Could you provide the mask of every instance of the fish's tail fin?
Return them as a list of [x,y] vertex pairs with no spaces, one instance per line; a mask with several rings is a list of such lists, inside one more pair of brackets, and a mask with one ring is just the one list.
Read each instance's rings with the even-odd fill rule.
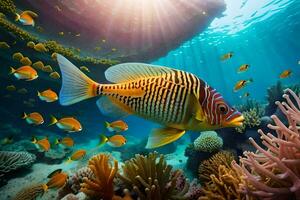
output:
[[16,71],[17,70],[12,67],[10,67],[10,70],[9,75],[14,74]]
[[62,87],[60,91],[60,96],[59,100],[61,105],[70,105],[81,101],[98,95],[98,88],[100,84],[99,84],[95,82],[87,76],[79,69],[68,60],[66,58],[59,54],[57,54],[57,61],[58,61],[62,76]]
[[105,128],[106,128],[110,127],[110,123],[106,121],[104,123]]
[[72,161],[71,157],[67,157],[69,158],[65,161],[66,164],[70,164]]
[[28,117],[26,113],[24,111],[21,117],[22,119],[26,119]]
[[47,126],[50,126],[55,124],[59,121],[55,118],[57,117],[54,117],[52,114],[50,117],[50,124]]
[[40,98],[41,94],[38,90],[37,92],[37,96],[39,96]]
[[46,192],[48,191],[48,185],[47,184],[43,184],[42,187],[45,193]]
[[100,140],[98,146],[102,146],[103,145],[108,141],[108,139],[104,134],[100,134]]
[[20,15],[17,13],[15,13],[16,17],[15,16],[15,21],[19,21],[20,19]]
[[33,135],[31,142],[34,144],[38,143],[37,142],[36,136],[35,138]]
[[54,143],[56,145],[60,144],[60,139],[56,139]]

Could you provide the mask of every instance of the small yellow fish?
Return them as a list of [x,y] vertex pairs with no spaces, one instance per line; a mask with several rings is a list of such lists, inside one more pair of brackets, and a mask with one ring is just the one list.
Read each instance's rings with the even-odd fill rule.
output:
[[62,171],[61,169],[57,169],[48,175],[48,176],[46,177],[51,179],[45,184],[43,184],[43,189],[45,192],[49,190],[47,189],[58,189],[62,188],[66,185],[68,178],[68,174],[63,172]]
[[278,76],[283,79],[283,78],[287,78],[291,76],[292,75],[292,71],[290,70],[285,70]]
[[11,91],[16,91],[16,87],[13,85],[8,85],[6,88],[6,90]]
[[18,52],[16,53],[14,53],[12,57],[14,60],[20,61],[23,57],[22,53]]
[[29,41],[27,44],[27,47],[32,48],[36,47],[35,46],[35,43],[33,41]]
[[49,73],[53,72],[53,70],[51,66],[49,65],[47,65],[43,67],[42,70],[43,71]]
[[118,50],[115,48],[110,49],[114,52]]
[[47,126],[50,126],[56,124],[57,127],[67,132],[78,132],[82,130],[82,127],[79,121],[73,117],[67,117],[59,119],[59,120],[57,119],[53,116],[51,116],[51,121],[49,125]]
[[64,31],[63,33],[62,31],[58,33],[58,35],[63,36],[64,35]]
[[27,57],[24,57],[20,59],[20,63],[23,65],[31,66],[32,65],[32,61]]
[[27,94],[28,92],[29,91],[25,88],[22,88],[16,91],[20,94]]
[[34,44],[34,49],[39,52],[48,52],[48,49],[43,45],[45,44],[39,43],[35,45]]
[[61,144],[66,145],[64,146],[70,147],[74,146],[74,140],[70,137],[65,137],[61,139],[56,139],[55,143],[56,145]]
[[0,48],[3,49],[7,49],[11,47],[5,42],[0,42]]
[[20,21],[22,25],[25,25],[34,26],[35,24],[34,18],[37,18],[38,16],[37,14],[31,11],[24,11],[20,14],[16,13],[16,16],[15,21]]
[[57,52],[56,54],[55,52],[51,54],[51,58],[56,61],[57,57]]
[[14,69],[12,66],[11,69],[10,74],[12,74],[19,80],[23,79],[27,81],[31,81],[36,79],[38,78],[38,74],[37,74],[36,70],[29,66],[23,66],[17,69]]
[[82,35],[79,33],[74,36],[79,37]]
[[28,124],[39,125],[43,124],[44,122],[44,120],[41,114],[37,112],[34,112],[27,115],[24,111],[22,118],[23,119],[25,119]]
[[50,73],[49,76],[50,77],[54,79],[59,79],[60,77],[59,73],[55,71],[55,72]]
[[33,68],[38,69],[42,70],[44,67],[44,65],[42,61],[38,61],[34,63],[33,62],[32,67],[35,67]]
[[43,101],[49,102],[53,102],[57,100],[58,100],[58,95],[53,90],[49,89],[41,92],[38,91],[38,97]]
[[247,71],[249,69],[250,65],[246,64],[244,64],[240,66],[237,71],[239,73]]
[[39,140],[36,139],[38,138],[33,137],[31,143],[32,141],[32,143],[37,145],[37,149],[38,148],[42,150],[47,152],[48,150],[49,152],[50,147],[50,143],[47,137],[43,139]]
[[250,96],[250,93],[248,92],[246,92],[242,95],[238,97],[242,98],[246,98]]
[[106,143],[113,147],[120,147],[126,144],[127,140],[126,139],[123,135],[114,135],[110,137],[106,137],[106,136],[102,134],[101,136],[100,134],[100,140],[99,144],[100,146]]
[[247,80],[241,80],[236,83],[234,87],[234,92],[236,92],[241,89],[243,88],[249,83],[253,82],[253,80],[251,79]]
[[73,161],[76,161],[82,159],[86,154],[86,150],[80,149],[82,150],[78,150],[76,151],[70,156],[66,162],[69,163]]
[[128,125],[122,120],[118,120],[110,123],[109,122],[105,122],[105,127],[111,132],[122,132],[128,130]]
[[228,52],[230,53],[227,53],[221,56],[220,58],[223,62],[224,61],[233,57],[234,53],[233,55],[233,52]]
[[1,144],[3,145],[12,144],[13,142],[13,136],[10,136],[6,137],[1,140]]
[[89,67],[83,66],[82,66],[79,68],[83,71],[89,72],[91,71],[87,68]]

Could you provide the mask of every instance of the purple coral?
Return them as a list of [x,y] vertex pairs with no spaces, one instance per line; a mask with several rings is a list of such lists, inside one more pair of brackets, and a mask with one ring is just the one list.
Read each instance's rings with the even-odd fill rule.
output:
[[[245,176],[246,183],[241,185],[241,191],[246,194],[256,196],[262,199],[300,199],[300,134],[299,130],[300,118],[300,99],[291,89],[286,89],[283,98],[287,101],[281,103],[277,101],[276,104],[286,117],[288,123],[288,127],[275,115],[270,116],[275,121],[275,125],[268,124],[268,128],[276,132],[276,136],[270,133],[265,134],[262,130],[257,130],[261,135],[262,143],[266,148],[266,150],[260,146],[250,137],[250,141],[259,152],[255,153],[251,152],[244,152],[245,157],[240,159],[241,165],[239,165],[233,162],[233,166]],[[291,100],[290,95],[294,98]]]

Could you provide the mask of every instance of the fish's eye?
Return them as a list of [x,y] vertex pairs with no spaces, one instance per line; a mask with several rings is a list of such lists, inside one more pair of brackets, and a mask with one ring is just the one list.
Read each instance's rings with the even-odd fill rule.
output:
[[219,104],[218,107],[219,112],[222,114],[227,114],[228,110],[228,107],[224,104]]

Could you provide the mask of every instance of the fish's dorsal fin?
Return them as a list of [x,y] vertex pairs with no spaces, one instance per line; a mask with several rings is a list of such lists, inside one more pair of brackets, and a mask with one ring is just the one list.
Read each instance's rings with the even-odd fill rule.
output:
[[57,169],[55,170],[48,175],[47,178],[51,178],[55,175],[59,173],[61,173],[62,169]]
[[168,74],[176,72],[175,71],[175,69],[170,68],[166,67],[148,64],[140,63],[124,63],[122,64],[118,64],[113,66],[109,68],[105,71],[105,76],[108,81],[115,83],[119,83],[131,81],[143,78],[160,76],[164,74]]

